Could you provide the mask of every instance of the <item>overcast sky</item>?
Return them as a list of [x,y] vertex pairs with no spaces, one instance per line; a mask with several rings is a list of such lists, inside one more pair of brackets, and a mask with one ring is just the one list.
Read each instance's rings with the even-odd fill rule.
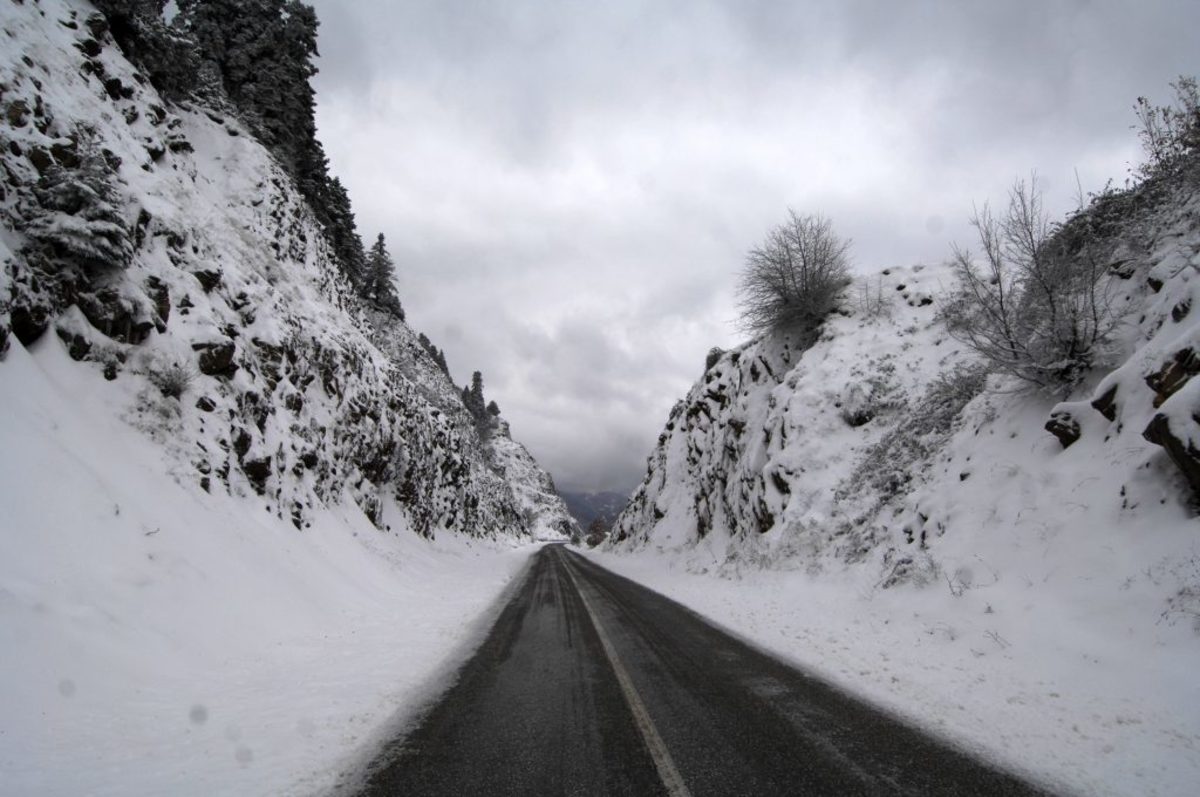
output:
[[1073,206],[1077,176],[1085,191],[1124,180],[1138,155],[1131,105],[1140,93],[1165,103],[1177,75],[1200,73],[1200,2],[767,2],[631,2],[314,0],[321,21],[318,123],[334,172],[347,184],[365,240],[383,231],[398,265],[398,287],[411,324],[443,347],[458,382],[482,369],[487,397],[497,400],[515,432],[566,489],[629,489],[636,484],[670,407],[701,374],[707,349],[740,343],[734,289],[744,253],[792,209],[822,212],[850,239],[855,269],[866,274],[894,265],[945,260],[951,240],[969,244],[972,204],[1000,198],[1013,178],[1037,170],[1055,211]]

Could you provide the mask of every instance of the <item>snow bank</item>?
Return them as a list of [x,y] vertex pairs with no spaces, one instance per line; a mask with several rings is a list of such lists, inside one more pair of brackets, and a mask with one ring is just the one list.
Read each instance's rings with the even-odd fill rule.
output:
[[518,573],[533,550],[450,537],[433,544],[402,528],[389,535],[373,527],[351,501],[321,512],[303,533],[265,510],[260,501],[206,493],[165,473],[162,449],[117,418],[129,400],[90,369],[79,369],[52,338],[29,352],[14,344],[0,380],[0,502],[5,508],[0,534],[0,647],[5,653],[0,689],[0,793],[49,795],[286,794],[324,791],[396,713],[420,703],[433,678],[485,630],[481,615]]
[[[882,593],[863,569],[816,576],[801,571],[749,568],[712,577],[720,562],[710,558],[708,572],[699,567],[700,552],[686,565],[677,555],[647,552],[635,556],[587,551],[596,562],[678,601],[752,643],[959,746],[1023,774],[1057,792],[1096,795],[1191,796],[1200,777],[1200,682],[1194,677],[1200,649],[1190,629],[1159,622],[1135,585],[1124,589],[1115,579],[1098,589],[1089,568],[1038,556],[1040,569],[1001,577],[976,562],[972,583],[954,598],[945,584],[932,589],[898,588]],[[1109,598],[1071,605],[1056,597],[1064,588]],[[1162,579],[1160,570],[1127,577]],[[994,562],[999,569],[1014,562]]]

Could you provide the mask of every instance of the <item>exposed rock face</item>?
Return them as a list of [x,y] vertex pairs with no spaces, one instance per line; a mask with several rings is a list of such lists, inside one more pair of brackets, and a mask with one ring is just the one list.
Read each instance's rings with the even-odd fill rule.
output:
[[1163,413],[1156,414],[1143,432],[1145,439],[1164,448],[1171,459],[1183,474],[1192,488],[1196,498],[1200,501],[1200,450],[1195,443],[1200,437],[1200,407],[1196,407],[1190,417],[1182,420]]
[[508,422],[502,419],[498,419],[486,443],[490,462],[495,470],[513,486],[514,494],[523,516],[537,539],[577,539],[582,533],[556,489],[552,477],[541,468],[524,446],[512,439]]
[[1098,396],[1091,401],[1091,406],[1108,420],[1111,421],[1116,421],[1118,406],[1117,401],[1118,385],[1113,383],[1102,391]]
[[1152,405],[1157,409],[1142,433],[1146,440],[1162,447],[1190,485],[1196,500],[1200,503],[1200,379],[1193,379],[1195,358],[1190,346],[1175,352],[1167,364],[1149,376],[1146,381],[1156,391]]
[[1159,407],[1200,371],[1200,356],[1189,346],[1185,346],[1174,353],[1169,360],[1158,369],[1146,377],[1146,383],[1155,393],[1154,406]]
[[223,342],[208,342],[192,344],[192,348],[199,353],[198,366],[201,373],[211,376],[231,378],[237,370],[238,366],[234,359],[236,352],[236,345],[231,341]]
[[[813,346],[785,354],[780,340],[765,337],[728,352],[713,352],[700,379],[674,408],[648,460],[646,475],[606,544],[621,551],[645,547],[680,555],[695,569],[771,566],[787,561],[817,570],[850,562],[873,562],[880,570],[871,588],[938,579],[937,550],[972,551],[982,528],[996,533],[1036,522],[1084,536],[1092,525],[1126,522],[1174,511],[1200,493],[1200,319],[1190,310],[1200,297],[1200,193],[1193,184],[1151,185],[1097,205],[1095,218],[1076,225],[1119,262],[1101,287],[1125,311],[1124,322],[1099,357],[1082,396],[1051,406],[1049,395],[970,369],[970,352],[955,344],[935,314],[940,292],[953,288],[955,277],[935,269],[888,269],[870,294],[892,297],[882,309],[855,308],[830,318]],[[1043,428],[1059,440],[1049,450]]]
[[[97,390],[132,379],[147,386],[128,418],[164,446],[169,468],[201,490],[260,496],[272,512],[305,528],[315,507],[352,499],[380,528],[406,528],[428,537],[444,531],[480,536],[527,535],[531,528],[526,489],[541,490],[546,476],[526,454],[525,468],[506,479],[464,411],[457,392],[399,319],[364,309],[347,286],[314,216],[287,174],[252,136],[228,134],[227,122],[201,107],[168,104],[125,60],[107,30],[44,24],[42,14],[66,17],[75,6],[68,0],[44,0],[39,4],[6,4],[15,52],[0,61],[0,175],[6,176],[1,193],[0,349],[13,337],[27,347],[55,325],[55,341],[97,374]],[[98,171],[108,200],[95,232],[128,232],[118,263],[95,253],[83,269],[25,234],[33,213],[46,213],[36,194],[41,179],[57,170],[82,169],[86,160]],[[89,239],[85,234],[71,242],[84,252]],[[60,203],[53,210],[67,218],[72,208]],[[89,162],[85,146],[98,150]],[[53,230],[72,230],[69,220]]]
[[[942,276],[929,269],[896,269],[884,277],[918,298],[893,298],[870,351],[857,349],[860,320],[851,314],[831,318],[815,345],[811,337],[769,336],[739,348],[710,355],[705,372],[685,398],[674,406],[647,464],[647,475],[616,522],[608,545],[629,549],[650,544],[667,548],[688,548],[703,542],[706,550],[732,557],[782,546],[812,545],[849,559],[859,555],[863,541],[842,529],[835,493],[847,472],[840,463],[863,455],[870,443],[876,443],[908,405],[917,401],[937,371],[930,365],[940,358],[948,367],[965,360],[961,354],[926,349],[919,345],[931,333],[934,314],[932,303],[919,300]],[[950,419],[929,435],[950,434]],[[808,449],[798,443],[806,438],[822,442]],[[908,467],[896,462],[897,476]],[[875,482],[875,473],[861,478]]]

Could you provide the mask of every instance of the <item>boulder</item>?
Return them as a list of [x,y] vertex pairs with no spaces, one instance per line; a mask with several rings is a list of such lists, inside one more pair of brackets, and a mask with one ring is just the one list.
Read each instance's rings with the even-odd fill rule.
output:
[[155,327],[147,308],[143,308],[119,295],[115,291],[106,289],[93,294],[80,295],[78,303],[81,311],[94,328],[113,340],[136,345],[144,341]]
[[211,292],[220,285],[222,278],[222,272],[218,270],[200,270],[192,272],[206,294]]
[[82,335],[77,332],[62,328],[57,328],[56,333],[66,346],[68,354],[74,361],[81,361],[87,357],[91,350],[91,344]]
[[18,305],[12,308],[10,312],[10,325],[12,333],[23,345],[28,346],[40,338],[49,326],[50,318],[47,308],[39,305],[30,306]]
[[1064,449],[1069,447],[1080,438],[1081,434],[1080,424],[1069,409],[1054,408],[1044,428],[1058,439]]
[[23,99],[18,99],[8,104],[6,111],[6,118],[10,126],[14,128],[21,128],[27,123],[30,112],[30,108],[28,102]]
[[77,143],[71,139],[62,139],[52,144],[50,148],[50,153],[55,161],[61,166],[68,169],[77,168],[80,164],[77,147]]
[[242,470],[256,491],[260,495],[265,494],[266,483],[271,474],[272,459],[269,455],[261,458],[247,459],[242,464]]
[[236,353],[236,345],[233,341],[225,340],[224,341],[197,343],[192,346],[193,350],[199,352],[199,359],[198,366],[201,373],[211,376],[231,378],[238,369],[238,365],[234,361]]

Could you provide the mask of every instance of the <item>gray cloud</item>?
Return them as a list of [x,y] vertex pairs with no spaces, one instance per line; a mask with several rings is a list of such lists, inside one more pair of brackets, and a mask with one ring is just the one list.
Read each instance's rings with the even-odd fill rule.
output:
[[951,240],[968,241],[971,204],[1001,195],[1014,176],[1038,170],[1056,211],[1070,207],[1078,179],[1087,191],[1123,177],[1138,151],[1129,107],[1139,93],[1166,100],[1170,79],[1199,71],[1193,40],[1200,12],[1191,2],[956,3],[755,2],[405,2],[316,0],[322,24],[318,123],[335,172],[348,184],[364,234],[384,231],[398,260],[400,289],[412,322],[443,347],[460,382],[478,367],[520,437],[566,487],[625,489],[635,483],[670,405],[699,374],[707,348],[738,343],[734,289],[742,256],[789,207],[824,211],[852,239],[857,267],[866,273],[899,263],[944,259]]

